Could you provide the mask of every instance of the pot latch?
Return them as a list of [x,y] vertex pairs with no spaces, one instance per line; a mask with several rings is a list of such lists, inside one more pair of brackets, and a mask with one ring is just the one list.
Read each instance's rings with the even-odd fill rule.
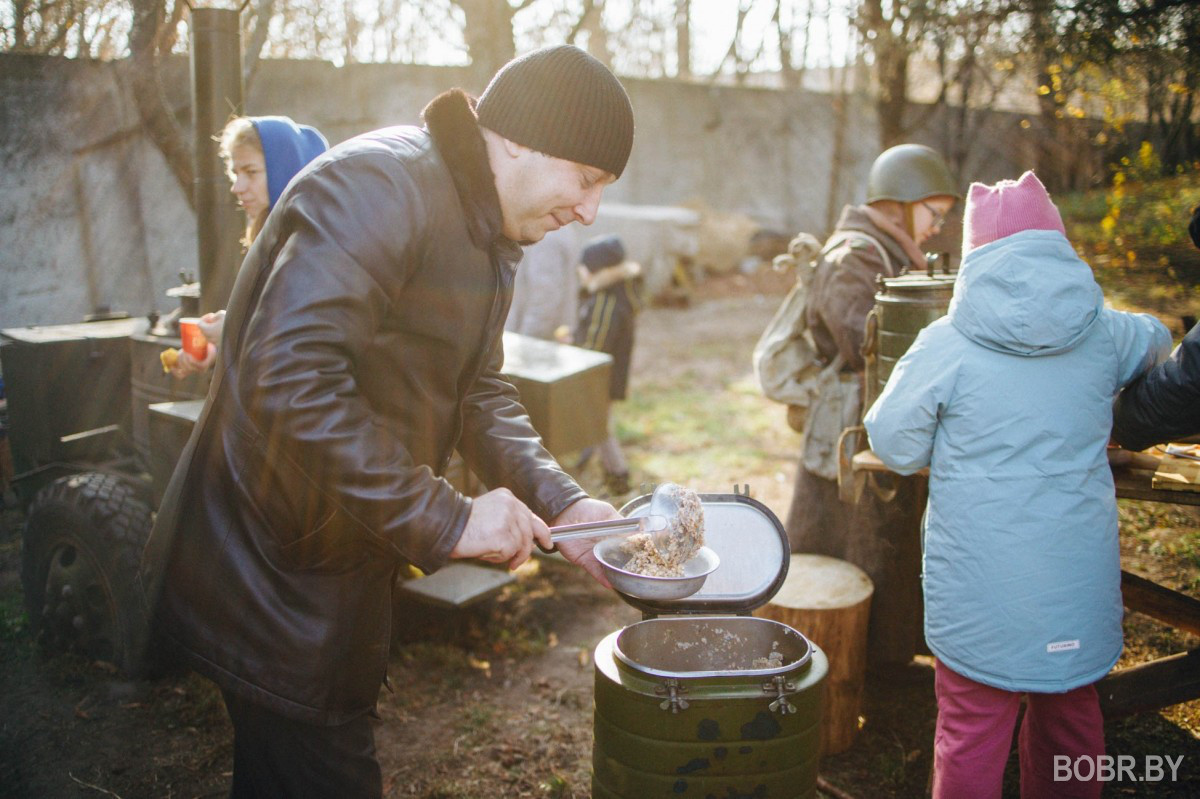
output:
[[787,681],[784,675],[777,675],[770,681],[762,685],[763,692],[769,695],[777,695],[776,699],[769,704],[769,710],[773,712],[777,711],[784,715],[798,712],[796,707],[788,701],[787,696],[797,691],[796,684]]
[[659,706],[663,710],[670,710],[674,715],[688,708],[689,702],[680,695],[687,692],[687,688],[677,678],[668,678],[664,685],[656,686],[656,694],[668,696]]

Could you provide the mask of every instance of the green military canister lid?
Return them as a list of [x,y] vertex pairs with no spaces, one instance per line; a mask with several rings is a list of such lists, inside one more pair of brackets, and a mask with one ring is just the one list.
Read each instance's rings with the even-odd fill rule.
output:
[[943,158],[935,150],[923,145],[910,143],[895,146],[885,151],[876,158],[869,173],[867,188],[867,203],[885,200],[909,203],[936,196],[950,196],[961,200],[961,195]]

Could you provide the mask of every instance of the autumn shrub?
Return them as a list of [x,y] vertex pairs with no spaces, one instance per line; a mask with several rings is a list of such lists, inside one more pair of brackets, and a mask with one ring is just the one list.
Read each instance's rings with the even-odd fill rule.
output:
[[1185,254],[1190,247],[1187,234],[1187,225],[1192,209],[1200,203],[1200,161],[1181,168],[1173,175],[1163,178],[1161,161],[1150,142],[1143,142],[1135,156],[1122,158],[1114,167],[1110,188],[1067,196],[1060,203],[1072,240],[1092,253],[1106,255],[1133,265],[1140,262],[1168,266],[1174,254]]

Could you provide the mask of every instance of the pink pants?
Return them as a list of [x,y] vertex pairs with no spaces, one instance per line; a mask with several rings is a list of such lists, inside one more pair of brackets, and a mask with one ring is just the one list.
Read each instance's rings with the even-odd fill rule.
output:
[[[933,799],[1000,799],[1003,777],[1012,743],[1012,734],[1022,694],[993,688],[959,675],[939,661],[936,665],[935,688],[938,707],[934,746]],[[1021,799],[1040,799],[1054,797],[1100,797],[1102,784],[1096,780],[1085,782],[1075,780],[1073,770],[1070,781],[1054,781],[1054,756],[1070,756],[1072,764],[1080,755],[1092,758],[1093,764],[1104,751],[1103,721],[1095,688],[1090,684],[1062,694],[1028,693],[1019,738]]]

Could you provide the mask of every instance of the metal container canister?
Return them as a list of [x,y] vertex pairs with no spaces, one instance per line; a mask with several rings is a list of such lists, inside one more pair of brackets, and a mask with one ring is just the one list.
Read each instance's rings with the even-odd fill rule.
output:
[[[700,494],[705,517],[705,544],[718,553],[722,563],[696,595],[682,599],[654,602],[621,596],[649,618],[608,635],[596,648],[592,797],[596,799],[641,799],[648,796],[715,797],[740,796],[813,797],[816,791],[823,681],[829,668],[824,654],[799,632],[780,622],[744,615],[769,600],[783,584],[790,558],[787,536],[773,513],[746,495],[736,494]],[[647,495],[626,505],[626,516],[644,515],[650,502]]]
[[867,320],[866,339],[866,375],[862,407],[865,412],[881,393],[896,364],[915,340],[921,329],[946,314],[953,292],[955,274],[941,274],[911,273],[892,278],[883,278],[875,298],[875,305]]

